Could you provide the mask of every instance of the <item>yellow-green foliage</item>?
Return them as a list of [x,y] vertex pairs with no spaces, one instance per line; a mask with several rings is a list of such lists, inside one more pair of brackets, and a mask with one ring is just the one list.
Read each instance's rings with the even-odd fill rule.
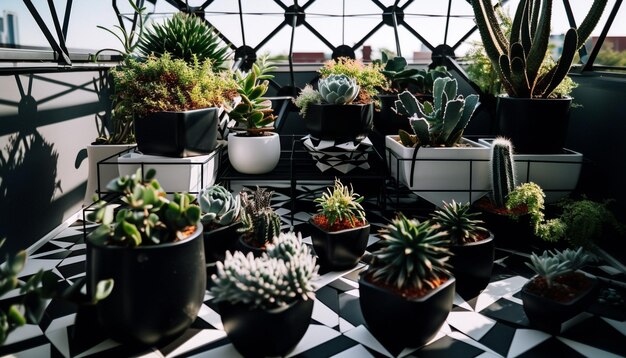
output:
[[354,60],[345,57],[341,57],[336,60],[327,61],[319,71],[323,78],[335,74],[342,74],[355,79],[360,88],[359,94],[357,98],[353,103],[371,103],[374,97],[377,93],[377,88],[387,88],[387,81],[384,75],[380,72],[383,65],[371,63],[367,65],[358,60]]

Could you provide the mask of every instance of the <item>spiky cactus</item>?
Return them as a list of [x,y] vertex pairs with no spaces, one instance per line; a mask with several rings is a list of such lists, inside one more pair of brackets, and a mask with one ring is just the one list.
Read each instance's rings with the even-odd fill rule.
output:
[[410,135],[404,131],[400,135],[401,139],[410,139],[410,142],[402,142],[406,146],[443,146],[450,147],[455,145],[461,139],[463,132],[479,103],[479,97],[473,94],[466,97],[457,93],[458,85],[456,79],[445,77],[435,79],[433,86],[433,103],[427,101],[420,103],[411,92],[405,91],[398,95],[399,99],[395,103],[396,112],[409,118],[414,135]]
[[360,88],[357,84],[356,79],[340,74],[338,75],[330,75],[327,77],[320,79],[318,83],[319,92],[324,102],[330,104],[350,104],[357,96]]
[[241,218],[243,226],[238,231],[247,235],[246,239],[252,244],[258,247],[262,247],[272,243],[275,237],[279,235],[281,226],[281,220],[279,215],[271,208],[270,204],[273,191],[268,191],[264,188],[259,188],[257,185],[257,189],[251,194],[245,191],[241,193],[242,211],[242,216]]
[[544,278],[548,287],[552,287],[556,278],[558,277],[577,270],[585,265],[591,260],[591,256],[585,252],[583,248],[576,249],[578,250],[566,249],[562,251],[556,250],[554,252],[545,250],[541,256],[534,253],[530,255],[530,262],[524,263],[539,276]]
[[506,37],[497,21],[491,0],[471,0],[477,26],[479,30],[485,50],[500,78],[504,88],[510,97],[529,98],[548,98],[556,87],[561,83],[569,71],[574,59],[577,50],[581,48],[598,22],[606,5],[607,0],[594,0],[587,15],[578,28],[570,28],[565,35],[561,56],[555,64],[545,71],[540,69],[545,59],[549,46],[552,11],[552,0],[523,0],[519,2],[512,24],[510,36]]
[[211,279],[215,284],[211,289],[216,302],[225,301],[232,303],[244,303],[256,308],[269,309],[284,307],[297,300],[303,300],[314,299],[314,288],[311,281],[317,277],[318,266],[307,245],[302,243],[301,236],[291,232],[281,234],[275,238],[275,243],[267,246],[266,252],[260,258],[254,258],[251,252],[246,256],[238,251],[232,254],[227,251],[225,261],[217,263],[217,274],[212,275]]
[[506,199],[511,191],[516,187],[515,180],[515,171],[513,153],[513,147],[510,141],[506,138],[498,137],[493,142],[491,148],[491,162],[490,160],[492,190],[491,191],[491,198],[497,207],[505,207]]
[[437,225],[439,231],[445,232],[449,239],[451,244],[456,245],[461,245],[468,243],[479,241],[488,230],[481,226],[485,223],[479,219],[475,219],[480,213],[470,212],[470,203],[461,204],[453,200],[452,203],[444,202],[443,208],[434,211],[431,217],[431,222]]
[[239,195],[234,195],[226,188],[218,184],[202,189],[198,194],[197,198],[202,214],[202,222],[206,225],[213,224],[221,226],[229,225],[239,219],[240,207],[241,207]]
[[353,227],[359,222],[365,222],[365,211],[360,203],[365,198],[354,192],[352,187],[345,186],[339,179],[335,179],[333,190],[329,188],[323,193],[321,197],[315,198],[314,201],[318,208],[318,215],[324,218],[326,224],[330,229],[337,224],[346,224]]
[[428,221],[420,222],[415,219],[408,219],[401,213],[390,224],[380,231],[382,237],[380,249],[372,253],[373,262],[367,270],[374,282],[379,281],[395,286],[398,290],[433,288],[437,287],[437,281],[450,276],[447,261],[449,257],[448,242],[445,233],[437,231],[435,227]]

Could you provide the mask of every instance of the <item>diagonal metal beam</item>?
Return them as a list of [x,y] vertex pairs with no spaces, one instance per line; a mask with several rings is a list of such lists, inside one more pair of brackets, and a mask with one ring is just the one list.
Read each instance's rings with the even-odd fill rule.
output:
[[280,24],[269,34],[258,44],[254,48],[255,51],[257,51],[265,44],[277,33],[285,26],[288,24],[284,21]]
[[55,52],[58,56],[59,62],[66,65],[71,65],[71,61],[67,52],[63,50],[50,31],[39,13],[33,4],[31,0],[23,0],[26,6],[36,22],[42,32],[50,45]]
[[61,27],[53,0],[48,0],[48,3],[51,15],[55,29],[57,34],[57,38],[59,45],[59,46],[63,51],[64,53],[69,55],[65,42],[65,36],[63,35],[63,31]]
[[284,10],[286,11],[289,8],[284,4],[283,4],[281,0],[274,0],[274,2],[278,5]]
[[599,37],[587,61],[581,69],[581,72],[588,71],[593,69],[593,64],[602,46],[610,28],[619,10],[623,0],[616,0],[612,10]]
[[365,41],[381,28],[384,24],[382,21],[381,22],[377,24],[374,28],[352,47],[354,49],[358,48],[363,45]]
[[422,36],[415,30],[409,25],[408,25],[406,21],[404,21],[403,20],[402,25],[417,38],[428,48],[432,51],[435,47],[431,44]]
[[67,0],[66,6],[65,13],[62,30],[64,38],[67,38],[67,34],[69,23],[71,13],[71,9],[73,4],[73,0]]
[[330,49],[333,50],[335,49],[335,46],[330,42],[312,26],[307,22],[306,21],[302,24],[312,33]]
[[303,10],[305,10],[317,0],[309,0],[307,3],[300,7]]

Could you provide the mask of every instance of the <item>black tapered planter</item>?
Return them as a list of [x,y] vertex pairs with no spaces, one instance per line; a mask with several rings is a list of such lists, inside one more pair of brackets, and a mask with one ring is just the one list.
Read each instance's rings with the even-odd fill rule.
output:
[[515,250],[530,251],[531,243],[539,240],[534,233],[534,230],[531,224],[529,214],[523,214],[516,219],[509,215],[503,211],[498,211],[491,203],[488,198],[481,198],[473,204],[473,207],[481,213],[481,219],[485,222],[484,226],[493,234],[496,247],[501,248]]
[[345,142],[353,140],[362,140],[369,134],[373,127],[373,104],[350,104],[346,105],[326,104],[310,104],[307,108],[306,114],[304,117],[306,128],[309,134],[317,139],[328,140],[333,140],[337,142]]
[[555,99],[515,98],[502,96],[498,98],[496,109],[496,115],[499,126],[498,133],[503,136],[511,139],[515,152],[519,154],[547,154],[562,153],[565,143],[568,127],[571,98]]
[[370,223],[360,227],[333,232],[326,231],[314,224],[311,217],[308,221],[312,229],[311,235],[314,251],[318,258],[318,263],[323,271],[339,271],[353,268],[359,261],[363,255],[367,246],[370,230]]
[[473,298],[489,284],[493,267],[495,247],[494,235],[489,232],[489,237],[480,241],[464,244],[466,245],[452,245],[449,249],[452,254],[448,262],[452,267],[451,271],[456,280],[456,292],[465,298]]
[[217,147],[217,133],[219,118],[218,108],[213,107],[181,112],[156,112],[143,117],[136,118],[134,122],[138,149],[144,154],[174,157],[183,157],[209,153]]
[[229,339],[235,347],[244,357],[285,356],[294,348],[303,337],[309,326],[313,309],[314,301],[310,300],[298,300],[287,306],[275,309],[267,310],[256,308],[251,309],[250,306],[242,303],[232,304],[228,302],[219,302],[218,307],[223,325]]
[[444,323],[452,307],[455,290],[455,278],[451,277],[441,285],[423,297],[415,299],[408,299],[370,282],[361,274],[359,280],[360,307],[369,331],[384,345],[394,351],[407,347],[421,347],[435,336]]
[[523,303],[523,309],[527,316],[532,327],[539,329],[552,334],[558,334],[561,329],[561,324],[566,321],[585,310],[592,302],[599,287],[599,283],[596,279],[584,276],[589,280],[589,287],[578,295],[567,302],[560,302],[543,296],[533,292],[529,288],[533,281],[538,276],[535,276],[522,287],[521,296]]
[[177,242],[131,248],[105,245],[87,238],[86,266],[89,293],[94,291],[95,286],[100,280],[112,278],[115,286],[109,296],[97,304],[97,314],[98,320],[110,337],[123,343],[151,345],[177,336],[187,329],[194,321],[203,302],[206,286],[206,275],[202,227],[200,223],[194,233],[186,239]]
[[210,230],[204,232],[204,240],[205,258],[207,264],[214,263],[218,261],[223,261],[225,258],[225,253],[227,250],[232,252],[237,249],[237,243],[238,239],[241,234],[237,231],[242,225],[240,221],[238,221],[225,226]]

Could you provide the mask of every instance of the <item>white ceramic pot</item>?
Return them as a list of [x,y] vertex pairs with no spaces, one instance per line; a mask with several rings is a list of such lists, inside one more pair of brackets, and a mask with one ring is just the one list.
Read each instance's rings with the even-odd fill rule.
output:
[[119,174],[116,157],[106,161],[103,160],[114,156],[135,146],[135,144],[92,144],[87,146],[88,160],[89,169],[88,173],[87,188],[85,194],[83,206],[89,206],[93,201],[93,196],[99,191],[104,192],[107,184],[112,180],[119,176]]
[[237,133],[230,133],[228,137],[228,154],[229,160],[233,168],[239,172],[245,174],[260,174],[267,173],[273,170],[279,162],[281,149],[280,144],[280,138],[277,133],[267,132],[265,136],[253,137],[248,137],[244,135],[237,135]]

